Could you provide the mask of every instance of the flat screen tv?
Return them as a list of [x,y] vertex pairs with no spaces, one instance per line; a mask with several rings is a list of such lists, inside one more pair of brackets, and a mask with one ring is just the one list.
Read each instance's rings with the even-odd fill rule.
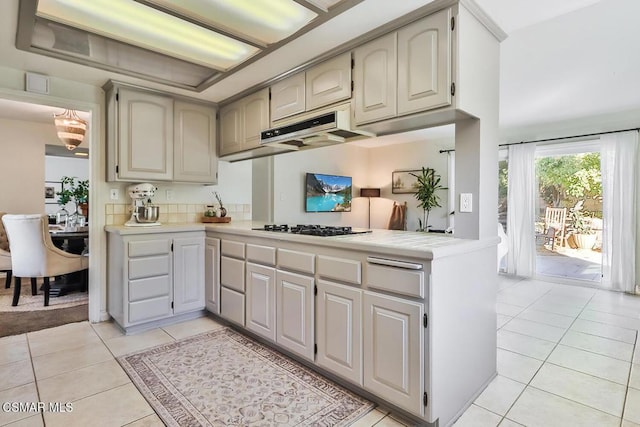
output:
[[352,188],[352,178],[346,176],[328,175],[316,173],[306,173],[305,212],[351,212]]

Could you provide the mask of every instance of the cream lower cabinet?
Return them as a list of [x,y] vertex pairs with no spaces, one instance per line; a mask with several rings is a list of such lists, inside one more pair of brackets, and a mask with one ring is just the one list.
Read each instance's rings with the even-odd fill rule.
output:
[[276,341],[276,291],[275,287],[276,281],[276,271],[274,267],[269,267],[247,262],[246,267],[246,328],[272,341]]
[[207,310],[218,315],[220,312],[220,239],[208,237],[205,240],[205,303]]
[[220,314],[223,318],[243,326],[245,326],[245,244],[242,242],[227,240],[221,240],[220,275]]
[[362,290],[353,287],[342,285],[323,280],[318,280],[316,302],[316,336],[317,348],[316,363],[321,366],[352,382],[361,386],[363,385],[362,361]]
[[423,402],[424,384],[424,328],[423,323],[424,305],[389,296],[365,291],[363,295],[363,338],[364,388],[392,403],[415,414],[424,415],[425,406]]
[[314,361],[314,278],[310,276],[277,270],[276,275],[276,341],[283,347],[309,360]]
[[108,312],[120,326],[127,331],[144,328],[145,323],[154,327],[156,322],[188,313],[197,312],[205,307],[204,286],[204,235],[200,233],[160,234],[151,234],[124,236],[110,232],[108,241],[109,249],[108,254],[109,276],[108,285],[109,301]]

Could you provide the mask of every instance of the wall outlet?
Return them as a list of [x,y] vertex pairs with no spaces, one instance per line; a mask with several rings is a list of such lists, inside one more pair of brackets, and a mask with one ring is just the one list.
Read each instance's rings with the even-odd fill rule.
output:
[[119,198],[119,189],[115,188],[114,189],[110,189],[110,200],[118,200]]
[[459,211],[462,212],[472,212],[472,193],[461,193],[460,196],[460,207]]
[[169,201],[174,199],[174,191],[172,190],[166,190],[166,200]]

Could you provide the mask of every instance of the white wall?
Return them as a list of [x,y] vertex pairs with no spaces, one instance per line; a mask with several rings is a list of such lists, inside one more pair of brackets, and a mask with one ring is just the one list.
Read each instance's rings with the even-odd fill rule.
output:
[[54,125],[6,119],[0,118],[0,150],[1,154],[0,169],[0,211],[16,214],[33,213],[44,213],[45,151],[45,143],[57,140]]
[[[407,202],[407,230],[412,231],[418,229],[418,218],[422,218],[422,209],[418,208],[418,201],[413,194],[393,194],[391,187],[392,172],[399,170],[419,170],[423,167],[432,168],[441,176],[441,186],[448,187],[447,171],[448,167],[448,159],[447,154],[438,151],[453,147],[453,138],[430,141],[417,141],[369,149],[368,185],[375,188],[381,188],[381,199],[371,199],[372,211],[372,228],[386,228],[391,212],[393,201],[401,203]],[[448,195],[447,190],[443,190],[439,192],[441,207],[431,211],[429,218],[429,224],[434,229],[446,229],[448,225],[448,211],[447,207]]]
[[[345,144],[340,145],[313,149],[306,151],[281,154],[274,157],[274,223],[303,224],[310,223],[328,225],[348,225],[356,227],[367,227],[367,199],[358,198],[359,188],[368,186],[368,153],[366,148]],[[335,175],[352,176],[353,191],[352,212],[305,213],[304,209],[305,176],[307,172]]]

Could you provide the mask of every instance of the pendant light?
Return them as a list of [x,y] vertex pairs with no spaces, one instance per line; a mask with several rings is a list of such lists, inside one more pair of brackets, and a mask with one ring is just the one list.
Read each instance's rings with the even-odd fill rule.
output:
[[58,138],[65,143],[67,150],[73,150],[83,142],[88,123],[84,120],[80,119],[75,110],[67,110],[60,114],[54,114],[54,120],[57,132]]

